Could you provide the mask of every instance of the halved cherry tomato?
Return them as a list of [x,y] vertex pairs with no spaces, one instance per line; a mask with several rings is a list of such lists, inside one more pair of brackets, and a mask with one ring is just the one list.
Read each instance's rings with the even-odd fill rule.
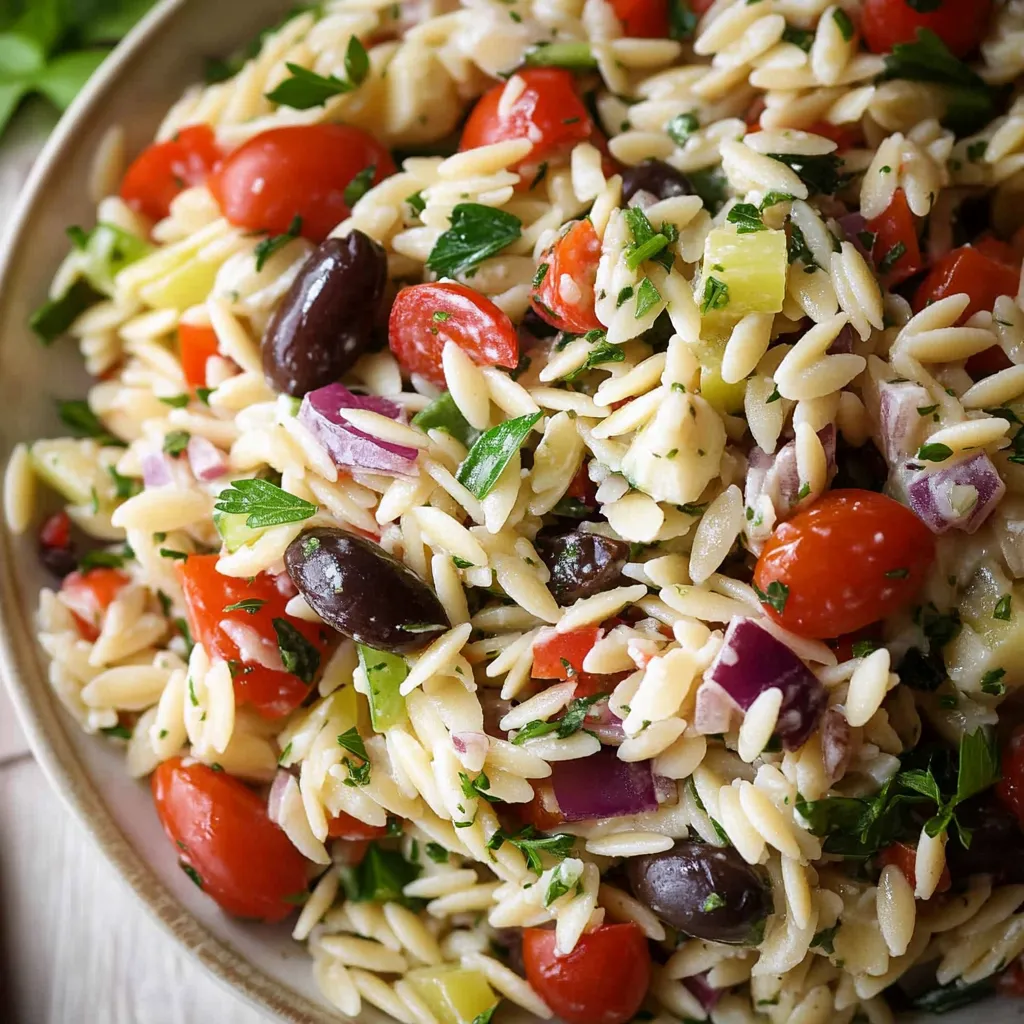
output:
[[902,189],[897,189],[889,205],[883,213],[867,222],[866,230],[875,235],[872,251],[873,262],[880,272],[884,283],[890,288],[921,270],[925,265],[920,251],[915,220]]
[[1007,809],[1013,813],[1024,828],[1024,726],[1019,726],[1013,732],[1003,749],[1001,760],[1001,780],[996,784],[995,791],[998,799]]
[[651,975],[651,957],[646,938],[637,924],[605,924],[582,935],[572,952],[561,956],[555,949],[555,932],[549,929],[529,928],[523,930],[523,956],[527,978],[534,989],[566,1024],[626,1024],[634,1015],[645,998]]
[[590,626],[558,634],[554,629],[542,631],[533,644],[533,665],[531,673],[532,678],[566,680],[578,677],[583,670],[583,662],[587,654],[601,636],[602,630],[597,626]]
[[344,197],[346,187],[358,173],[372,166],[374,185],[396,171],[389,151],[368,133],[351,125],[324,124],[275,128],[254,136],[231,154],[222,163],[208,184],[225,217],[233,224],[250,230],[282,234],[288,231],[295,217],[301,217],[301,235],[317,244],[323,241],[335,226],[349,215],[350,209]]
[[850,488],[826,493],[807,509],[781,524],[768,540],[758,560],[754,576],[767,615],[784,627],[804,637],[824,639],[854,632],[899,610],[914,598],[936,553],[934,535],[909,509],[883,494]]
[[829,641],[828,645],[835,654],[838,661],[843,662],[858,656],[855,652],[856,646],[860,643],[867,642],[876,647],[882,645],[882,631],[879,624],[872,624],[860,630],[847,634],[842,635]]
[[[266,718],[281,717],[298,707],[307,696],[316,673],[312,672],[305,679],[285,670],[280,661],[278,628],[275,623],[294,629],[316,650],[321,667],[341,639],[328,628],[287,616],[285,609],[288,598],[272,575],[263,573],[250,580],[225,576],[216,570],[218,555],[190,555],[187,560],[177,563],[185,599],[188,622],[194,639],[203,644],[208,656],[235,664],[234,684],[237,703],[251,705]],[[243,657],[236,639],[242,636],[250,653],[250,657]],[[244,606],[227,610],[244,601]]]
[[70,546],[71,538],[71,524],[69,515],[66,511],[62,510],[47,518],[39,530],[39,542],[42,547],[54,549],[66,549]]
[[612,6],[616,16],[621,23],[625,36],[635,38],[663,38],[668,35],[669,23],[669,8],[667,0],[612,0]]
[[406,373],[416,373],[442,388],[445,384],[441,354],[447,341],[454,341],[477,365],[513,368],[518,364],[519,352],[518,335],[509,317],[485,296],[462,284],[446,282],[413,285],[399,291],[392,308],[389,323],[389,347]]
[[565,821],[554,793],[553,785],[548,780],[536,780],[532,783],[534,791],[534,798],[529,802],[518,806],[521,819],[525,824],[529,824],[543,832],[553,831],[559,828]]
[[963,58],[976,49],[986,34],[993,7],[992,0],[940,0],[936,3],[911,3],[906,0],[864,0],[861,19],[861,29],[868,48],[875,53],[888,53],[899,43],[915,42],[919,30],[924,29],[935,33],[956,57]]
[[[916,859],[917,853],[916,846],[902,842],[896,842],[881,850],[877,858],[880,868],[891,864],[898,868],[912,888],[916,888]],[[944,867],[935,891],[939,893],[948,891],[951,886],[951,878],[948,867]]]
[[827,138],[835,142],[839,151],[852,148],[863,142],[863,134],[858,123],[839,125],[835,125],[825,121],[818,121],[805,128],[807,132]]
[[516,78],[523,80],[524,88],[507,110],[500,110],[502,95],[506,87],[504,83],[496,85],[482,96],[471,112],[464,126],[460,146],[462,151],[507,140],[528,138],[533,142],[533,148],[526,158],[509,169],[519,172],[528,187],[541,164],[566,160],[575,144],[591,139],[594,125],[578,93],[575,78],[571,72],[556,68],[534,68],[517,71]]
[[183,189],[203,183],[222,158],[210,125],[201,124],[184,128],[171,140],[150,145],[131,163],[121,183],[120,194],[128,205],[154,220],[159,220],[169,215],[171,202]]
[[[603,328],[595,313],[595,283],[601,252],[601,243],[589,219],[574,222],[569,228],[541,257],[537,283],[532,298],[533,310],[545,321],[555,327],[573,334],[580,334]],[[570,279],[568,284],[563,284],[563,277]]]
[[387,826],[376,826],[370,825],[344,812],[340,812],[328,821],[328,835],[332,838],[351,840],[369,840],[381,838],[387,835]]
[[186,381],[193,387],[203,387],[207,385],[206,370],[208,360],[218,352],[218,339],[212,327],[204,325],[197,325],[181,322],[178,327],[179,355]]
[[307,890],[307,862],[281,829],[268,818],[265,802],[238,779],[199,763],[184,764],[178,757],[162,762],[152,775],[152,790],[157,812],[167,836],[175,843],[182,864],[204,892],[230,914],[272,922],[280,921],[296,909],[297,898]]
[[61,592],[64,603],[69,607],[79,627],[79,631],[86,640],[95,641],[99,635],[103,614],[120,592],[130,581],[130,577],[120,570],[104,567],[99,567],[82,572],[76,571],[66,576],[61,586]]

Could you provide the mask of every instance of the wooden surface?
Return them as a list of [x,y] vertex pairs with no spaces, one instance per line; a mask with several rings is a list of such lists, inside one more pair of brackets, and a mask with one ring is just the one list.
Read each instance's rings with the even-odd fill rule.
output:
[[[92,844],[51,790],[32,758],[15,721],[8,698],[0,684],[0,1021],[4,1024],[267,1024],[268,1019],[224,988],[174,945]],[[5,222],[35,155],[54,119],[42,105],[24,108],[0,144],[0,226]]]

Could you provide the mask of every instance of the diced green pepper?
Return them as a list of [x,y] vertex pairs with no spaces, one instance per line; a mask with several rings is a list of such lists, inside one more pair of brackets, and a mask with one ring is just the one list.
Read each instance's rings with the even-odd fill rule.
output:
[[407,717],[405,699],[398,690],[408,674],[408,665],[402,657],[378,650],[362,644],[357,644],[359,662],[365,674],[369,689],[368,698],[372,725],[375,731],[381,732],[404,721]]
[[482,973],[457,966],[447,966],[418,968],[406,974],[406,979],[441,1024],[471,1024],[494,1008],[498,1003],[499,999]]

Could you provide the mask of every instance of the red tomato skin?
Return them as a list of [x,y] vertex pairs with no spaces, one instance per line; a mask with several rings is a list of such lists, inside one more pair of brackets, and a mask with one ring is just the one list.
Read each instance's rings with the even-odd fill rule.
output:
[[210,125],[201,124],[184,128],[171,140],[150,145],[131,163],[121,183],[120,194],[128,205],[153,220],[159,220],[168,216],[172,200],[187,187],[202,184],[222,159]]
[[374,185],[395,172],[395,166],[388,150],[362,129],[342,124],[322,124],[276,128],[256,135],[229,155],[210,179],[209,187],[226,218],[233,224],[248,230],[282,234],[288,231],[296,215],[302,218],[301,235],[318,245],[351,212],[344,198],[345,186],[367,166],[375,166]]
[[889,268],[882,276],[887,287],[892,287],[923,269],[925,265],[920,250],[914,218],[902,189],[897,189],[890,204],[883,213],[867,222],[866,230],[876,235],[872,250],[872,258],[876,267],[880,266],[895,245],[902,243],[906,250],[890,264]]
[[600,638],[602,631],[599,626],[589,626],[563,633],[542,633],[533,644],[533,664],[531,676],[537,679],[551,679],[566,680],[577,677],[583,670],[583,662],[587,654]]
[[1001,759],[1001,780],[996,784],[995,791],[998,799],[1009,811],[1013,813],[1024,828],[1024,726],[1019,726],[1013,732],[1003,749]]
[[535,171],[542,162],[552,163],[567,158],[573,146],[591,138],[594,126],[585,106],[578,95],[575,77],[567,70],[555,68],[534,68],[517,71],[517,77],[524,81],[525,87],[508,111],[499,114],[499,107],[505,83],[494,86],[477,101],[464,126],[459,148],[463,151],[507,140],[529,138],[534,142],[531,152],[519,163],[509,168],[522,174],[522,184],[528,187],[533,180]]
[[565,822],[556,799],[552,784],[547,780],[533,781],[534,797],[530,802],[519,805],[519,814],[524,824],[532,825],[540,831],[545,832],[553,831],[561,827]]
[[926,29],[936,34],[956,57],[963,58],[976,49],[986,34],[993,7],[992,0],[942,0],[936,11],[918,12],[906,0],[865,0],[861,18],[861,29],[868,48],[875,53],[889,53],[896,44],[914,42],[919,29]]
[[[896,842],[880,851],[877,861],[879,867],[893,865],[898,868],[912,888],[916,888],[916,860],[917,850],[915,845],[902,842]],[[951,878],[948,867],[944,867],[935,891],[941,893],[948,891],[951,886]]]
[[818,121],[805,128],[807,132],[827,138],[836,143],[838,151],[849,149],[863,142],[863,133],[860,129],[859,124],[834,125],[825,121]]
[[[273,623],[274,618],[285,619],[320,651],[321,667],[341,639],[326,628],[288,616],[285,611],[288,598],[281,592],[272,576],[263,573],[251,580],[225,576],[216,570],[217,555],[190,555],[188,559],[177,564],[185,598],[187,619],[193,638],[202,643],[209,657],[242,664],[234,679],[236,701],[240,704],[249,704],[264,717],[270,719],[282,717],[298,707],[308,695],[310,687],[295,674],[242,660],[238,646],[222,629],[220,623],[228,620],[253,629],[276,649],[277,638]],[[251,614],[242,609],[225,612],[225,607],[253,598],[265,602]]]
[[772,582],[789,587],[782,612],[764,603],[765,613],[782,626],[807,638],[826,639],[861,629],[897,611],[913,600],[935,555],[935,537],[911,511],[886,495],[855,489],[828,492],[807,509],[781,524],[768,540],[758,560],[754,576],[755,585],[766,595]]
[[218,353],[218,339],[212,327],[185,323],[180,323],[178,329],[179,354],[183,372],[187,382],[193,387],[205,387],[207,383],[206,370],[208,359]]
[[667,38],[669,26],[669,12],[667,0],[612,0],[612,6],[617,17],[621,23],[625,36],[635,38]]
[[53,548],[66,549],[70,547],[71,537],[71,528],[70,517],[66,511],[62,510],[47,518],[41,527],[39,533],[39,543],[46,548]]
[[175,844],[182,863],[192,868],[202,882],[202,890],[231,915],[271,922],[280,921],[294,911],[296,903],[285,900],[307,890],[306,861],[282,830],[268,818],[264,801],[240,781],[222,771],[216,771],[200,763],[185,765],[179,757],[161,763],[152,775],[151,785],[157,812],[168,838]]
[[328,836],[332,838],[359,841],[383,838],[387,835],[387,826],[372,826],[344,812],[340,812],[328,821]]
[[[595,313],[595,283],[601,252],[601,243],[590,221],[586,219],[574,223],[541,257],[540,265],[548,265],[531,298],[532,308],[544,321],[562,330],[576,335],[603,328]],[[570,303],[561,295],[561,278],[566,274],[579,288],[581,295],[579,303]]]
[[566,1024],[626,1024],[634,1015],[645,998],[651,975],[651,958],[646,938],[635,923],[602,925],[593,931],[583,934],[571,953],[563,955],[556,954],[554,930],[529,928],[523,930],[523,955],[527,978],[533,987]]
[[61,586],[61,590],[79,627],[79,631],[86,640],[95,641],[99,635],[99,625],[103,614],[120,592],[130,581],[130,577],[119,570],[103,567],[83,571],[75,571],[66,576]]
[[573,497],[585,504],[592,507],[596,506],[596,497],[597,485],[590,479],[588,471],[588,461],[584,461],[572,479],[566,492],[567,496]]
[[[413,285],[402,289],[396,297],[389,319],[389,346],[402,368],[409,374],[417,373],[441,388],[446,386],[441,359],[445,343],[451,339],[478,365],[516,368],[519,356],[519,346],[516,328],[505,313],[485,296],[462,284],[444,282]],[[435,319],[436,313],[447,314],[447,319]]]

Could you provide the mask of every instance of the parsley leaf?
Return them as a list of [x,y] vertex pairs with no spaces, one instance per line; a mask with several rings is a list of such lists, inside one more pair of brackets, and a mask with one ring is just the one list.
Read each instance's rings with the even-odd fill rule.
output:
[[571,381],[576,379],[585,372],[595,367],[606,364],[625,361],[625,353],[622,346],[610,344],[603,339],[603,331],[601,337],[588,353],[586,359],[582,365],[561,378],[566,381]]
[[681,147],[685,144],[691,134],[697,131],[700,126],[697,116],[693,113],[681,113],[668,122],[665,127],[665,131],[676,144]]
[[314,645],[288,621],[282,618],[273,618],[272,623],[277,637],[280,654],[286,671],[295,675],[308,685],[312,684],[320,667],[320,653]]
[[724,308],[730,301],[728,284],[710,275],[705,282],[703,297],[700,307],[701,315],[705,315],[710,311]]
[[463,795],[468,799],[481,798],[491,803],[499,802],[498,798],[489,794],[490,780],[482,770],[473,780],[466,773],[460,772],[459,777]]
[[527,825],[517,833],[511,835],[499,830],[493,834],[487,844],[488,849],[498,849],[506,840],[519,849],[523,854],[530,869],[539,875],[544,870],[540,854],[546,853],[560,860],[570,855],[576,840],[575,836],[564,833],[552,835],[546,835],[537,831],[532,825]]
[[355,902],[398,902],[414,908],[422,907],[422,903],[405,897],[402,890],[407,885],[419,877],[421,870],[418,865],[405,860],[397,850],[385,850],[375,842],[371,842],[362,860],[355,867],[342,867],[340,872],[347,898]]
[[282,234],[265,238],[255,247],[254,252],[256,271],[260,272],[267,261],[274,254],[300,235],[303,222],[302,217],[296,214],[293,218],[286,232]]
[[355,175],[344,189],[343,197],[346,205],[351,207],[368,192],[372,185],[377,168],[376,164],[370,164]]
[[516,452],[522,447],[532,428],[541,417],[542,413],[538,412],[508,420],[488,430],[477,439],[458,468],[456,476],[459,482],[481,500],[493,489],[503,471]]
[[413,417],[412,423],[426,432],[433,428],[443,431],[462,443],[466,448],[471,448],[481,434],[467,422],[456,405],[450,393],[446,391]]
[[265,96],[278,105],[304,110],[322,105],[335,96],[352,91],[362,84],[369,71],[369,59],[363,44],[356,36],[351,36],[344,57],[347,81],[333,75],[322,76],[300,65],[289,62],[286,66],[291,75]]
[[269,481],[259,478],[233,480],[230,487],[220,492],[215,509],[222,512],[247,515],[245,526],[256,529],[304,520],[316,514],[317,506],[285,491]]
[[266,600],[255,598],[248,598],[224,607],[223,612],[238,611],[244,611],[251,615],[253,615],[266,604]]
[[652,281],[645,277],[639,283],[636,294],[636,302],[635,319],[640,319],[662,300],[662,296]]
[[550,877],[549,883],[543,899],[544,906],[549,906],[558,899],[567,894],[579,884],[582,872],[580,867],[562,862],[555,868]]
[[521,222],[519,218],[505,211],[475,203],[460,203],[454,207],[451,216],[451,226],[438,238],[427,259],[427,267],[441,276],[452,277],[472,271],[484,260],[492,256],[521,237]]
[[100,445],[112,445],[123,446],[123,443],[108,432],[99,419],[84,400],[58,401],[58,413],[61,420],[76,436],[94,438]]
[[789,595],[789,586],[776,580],[770,582],[764,592],[756,584],[752,584],[759,601],[763,604],[769,605],[779,614],[783,614]]
[[770,153],[770,157],[787,165],[797,174],[807,187],[811,196],[821,193],[833,194],[847,182],[847,177],[840,172],[844,161],[833,153],[818,155],[788,154]]
[[737,203],[728,211],[727,218],[728,222],[737,225],[737,234],[751,233],[766,230],[759,209],[750,203]]
[[941,462],[951,457],[953,453],[952,449],[946,445],[941,443],[922,444],[917,454],[917,459],[924,461],[935,462]]
[[669,37],[675,40],[684,41],[693,38],[700,17],[694,11],[689,0],[669,0]]

